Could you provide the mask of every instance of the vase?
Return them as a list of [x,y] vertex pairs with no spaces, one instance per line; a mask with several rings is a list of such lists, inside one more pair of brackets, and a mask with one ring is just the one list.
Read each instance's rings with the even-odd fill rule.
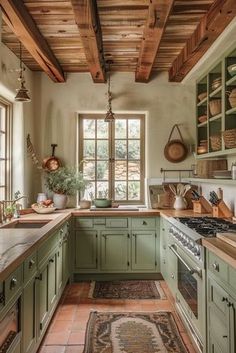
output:
[[176,194],[175,199],[174,205],[173,205],[175,210],[181,210],[186,209],[187,205],[187,203],[184,197],[183,196],[179,196],[177,195]]
[[67,204],[68,198],[68,196],[64,194],[62,194],[54,193],[53,195],[53,199],[54,207],[56,207],[58,209],[65,209]]

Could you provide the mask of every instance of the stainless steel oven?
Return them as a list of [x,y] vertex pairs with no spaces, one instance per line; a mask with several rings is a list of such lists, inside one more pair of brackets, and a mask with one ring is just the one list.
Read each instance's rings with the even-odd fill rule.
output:
[[200,267],[198,262],[194,259],[183,249],[174,241],[169,247],[176,257],[176,267],[177,271],[176,286],[177,289],[176,294],[176,306],[179,313],[182,318],[184,323],[192,337],[195,345],[201,353],[202,353],[205,339],[205,274],[204,267]]
[[19,313],[19,304],[18,302],[10,308],[0,321],[0,353],[7,353],[13,345],[14,345],[19,341],[20,337]]

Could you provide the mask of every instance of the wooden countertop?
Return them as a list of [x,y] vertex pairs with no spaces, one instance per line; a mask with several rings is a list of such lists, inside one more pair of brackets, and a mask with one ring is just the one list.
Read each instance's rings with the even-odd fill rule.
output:
[[228,243],[221,239],[217,238],[205,239],[205,237],[202,241],[202,244],[208,249],[218,256],[224,261],[234,268],[236,269],[236,248],[233,246],[228,244]]

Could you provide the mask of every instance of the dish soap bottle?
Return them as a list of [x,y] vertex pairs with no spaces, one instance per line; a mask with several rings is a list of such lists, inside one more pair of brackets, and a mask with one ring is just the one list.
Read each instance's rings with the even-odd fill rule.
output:
[[232,179],[235,180],[236,180],[236,162],[234,162],[233,164],[232,162],[231,171]]

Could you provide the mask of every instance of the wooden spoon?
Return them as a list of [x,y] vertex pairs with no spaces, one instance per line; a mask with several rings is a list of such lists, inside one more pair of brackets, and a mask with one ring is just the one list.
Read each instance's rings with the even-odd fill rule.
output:
[[171,191],[172,191],[175,196],[177,195],[175,186],[173,184],[169,184],[169,187]]

